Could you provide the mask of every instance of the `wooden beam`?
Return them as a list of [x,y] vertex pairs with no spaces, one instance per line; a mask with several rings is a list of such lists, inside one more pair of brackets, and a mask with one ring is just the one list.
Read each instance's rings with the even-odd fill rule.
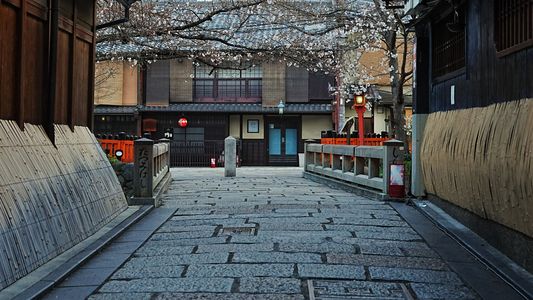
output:
[[44,102],[46,113],[45,120],[43,126],[48,137],[55,146],[55,130],[54,126],[55,120],[55,108],[57,89],[57,76],[58,28],[59,1],[49,0],[48,2],[49,8],[48,25],[48,60],[47,69],[48,73],[47,86],[47,101]]
[[74,103],[77,96],[77,82],[75,82],[76,76],[76,64],[78,63],[76,59],[77,57],[76,53],[77,31],[77,1],[73,1],[73,14],[72,37],[70,49],[71,56],[70,54],[69,79],[69,89],[68,112],[68,124],[71,130],[74,131],[75,115],[75,111],[78,109]]
[[24,129],[25,105],[25,79],[26,74],[25,69],[26,56],[25,49],[26,28],[27,0],[21,0],[21,3],[19,13],[19,32],[20,30],[19,38],[20,36],[19,45],[19,102],[17,120],[18,126],[22,129]]
[[91,47],[90,54],[89,58],[91,59],[90,64],[89,84],[88,93],[89,93],[88,97],[87,106],[88,104],[87,113],[87,126],[92,132],[94,125],[94,119],[93,115],[94,105],[95,81],[95,74],[96,40],[96,0],[92,0],[93,6],[92,41]]

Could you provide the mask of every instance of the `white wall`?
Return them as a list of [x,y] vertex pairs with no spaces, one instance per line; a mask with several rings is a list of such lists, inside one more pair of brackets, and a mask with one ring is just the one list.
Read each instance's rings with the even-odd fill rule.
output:
[[320,139],[321,135],[321,131],[329,130],[333,130],[333,123],[331,115],[302,115],[302,140],[309,139]]

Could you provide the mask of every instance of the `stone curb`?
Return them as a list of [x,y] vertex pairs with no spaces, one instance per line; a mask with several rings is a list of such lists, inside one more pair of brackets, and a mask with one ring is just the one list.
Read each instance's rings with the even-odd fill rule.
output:
[[528,272],[499,251],[490,245],[483,239],[449,215],[441,209],[428,201],[420,200],[414,200],[414,207],[438,227],[445,232],[460,244],[496,274],[506,282],[526,299],[533,299],[533,275]]
[[303,173],[303,177],[312,181],[323,184],[330,187],[342,189],[353,194],[375,200],[390,200],[386,194],[376,191],[371,190],[364,187],[349,183],[345,182],[332,178],[304,171]]
[[109,231],[92,243],[87,247],[76,255],[59,266],[48,275],[17,295],[14,299],[38,299],[62,281],[76,270],[84,263],[97,254],[102,249],[130,227],[147,215],[154,207],[151,205],[146,205],[141,207],[135,212]]

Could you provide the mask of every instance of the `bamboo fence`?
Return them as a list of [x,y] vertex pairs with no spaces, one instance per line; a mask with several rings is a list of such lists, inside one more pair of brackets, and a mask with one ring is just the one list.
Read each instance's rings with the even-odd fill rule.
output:
[[429,116],[425,130],[421,152],[423,174],[427,192],[460,206],[484,218],[493,220],[533,238],[533,223],[531,219],[533,212],[533,98],[518,101],[506,102],[485,107],[434,113]]
[[94,233],[101,228],[128,206],[115,173],[91,132],[86,127],[76,127],[72,132],[68,126],[56,125],[56,146],[52,144],[41,126],[26,124],[23,132],[14,121],[0,120],[0,289],[7,286]]

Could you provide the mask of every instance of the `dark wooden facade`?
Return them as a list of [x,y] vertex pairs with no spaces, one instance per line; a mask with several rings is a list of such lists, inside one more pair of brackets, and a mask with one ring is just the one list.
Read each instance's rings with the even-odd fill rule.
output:
[[[460,17],[450,27],[452,8],[448,0],[419,7],[423,12],[430,7],[430,11],[416,21],[416,85],[414,91],[414,118],[420,123],[413,125],[419,132],[415,139],[423,141],[416,145],[413,159],[420,169],[415,185],[423,185],[426,194],[454,217],[459,219],[493,245],[529,271],[533,270],[533,260],[530,254],[533,246],[533,228],[529,217],[532,213],[531,200],[533,185],[531,178],[533,162],[533,133],[533,62],[533,0],[472,0],[456,1]],[[436,50],[435,46],[447,43],[446,47]],[[434,57],[443,52],[448,58]],[[463,51],[448,50],[463,47]]]
[[[517,1],[524,3],[516,22],[508,21],[502,25],[498,15],[506,13],[501,11],[503,5],[510,1],[504,0],[470,0],[463,1],[462,8],[464,12],[462,19],[465,23],[465,48],[463,53],[465,66],[455,71],[439,76],[433,73],[433,65],[437,59],[432,50],[433,41],[439,37],[432,35],[432,29],[444,19],[449,17],[452,12],[451,7],[445,0],[425,18],[423,22],[416,25],[417,43],[417,74],[415,94],[416,100],[414,107],[415,113],[427,113],[476,107],[484,107],[491,104],[533,97],[533,49],[530,44],[533,37],[533,4],[529,1]],[[500,50],[496,47],[503,36],[510,40],[517,39],[512,36],[516,33],[527,41],[518,46]],[[450,104],[451,85],[455,85],[455,105]],[[508,30],[507,35],[500,32],[502,26]]]
[[26,123],[44,125],[49,136],[53,138],[53,124],[67,124],[71,126],[87,126],[91,128],[94,87],[95,1],[79,0],[60,0],[57,7],[51,7],[54,0],[0,0],[0,119],[16,120],[21,128]]
[[[0,298],[39,298],[44,291],[42,278],[29,278],[21,285],[7,290],[3,289],[29,274],[64,252],[72,249],[76,255],[83,254],[73,247],[98,231],[127,208],[127,202],[117,177],[105,154],[89,129],[92,122],[95,30],[95,0],[0,0],[0,166],[0,290],[5,291]],[[67,269],[56,265],[44,267],[54,274],[62,274]]]

